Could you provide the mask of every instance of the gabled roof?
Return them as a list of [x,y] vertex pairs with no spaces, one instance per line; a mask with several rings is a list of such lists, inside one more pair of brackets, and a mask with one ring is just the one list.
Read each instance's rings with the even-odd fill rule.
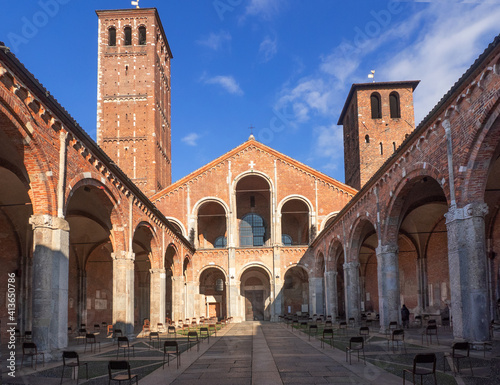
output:
[[414,80],[412,81],[397,81],[383,82],[361,83],[356,83],[352,84],[352,85],[340,116],[337,125],[342,125],[343,120],[355,91],[358,89],[378,89],[392,87],[397,88],[412,86],[413,92],[420,82],[419,80]]
[[208,163],[202,167],[189,174],[162,190],[150,197],[153,202],[173,190],[202,174],[207,170],[224,161],[232,157],[238,153],[249,147],[255,147],[273,156],[293,165],[298,168],[303,170],[308,173],[333,185],[344,191],[353,195],[357,194],[357,190],[326,175],[296,160],[273,149],[257,141],[252,136],[248,140],[237,147]]

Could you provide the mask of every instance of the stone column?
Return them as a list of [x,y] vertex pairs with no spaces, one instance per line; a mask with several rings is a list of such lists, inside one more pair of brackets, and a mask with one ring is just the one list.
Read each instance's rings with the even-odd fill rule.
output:
[[197,303],[196,296],[199,292],[198,283],[191,281],[186,283],[186,313],[185,318],[199,317],[201,315],[197,313]]
[[337,288],[337,271],[330,271],[325,273],[326,285],[326,299],[327,297],[326,305],[327,309],[325,315],[331,315],[333,320],[338,316]]
[[116,252],[111,254],[113,261],[113,324],[116,329],[121,329],[124,335],[133,335],[134,331],[134,264],[135,254],[131,252],[125,252]]
[[389,326],[389,322],[396,322],[401,323],[400,310],[400,288],[399,277],[398,254],[399,250],[397,244],[391,244],[389,245],[381,245],[376,248],[377,264],[378,289],[379,301],[380,326],[381,330],[386,330]]
[[354,261],[352,262],[348,262],[343,264],[344,270],[344,276],[346,299],[346,319],[353,318],[358,322],[360,321],[360,315],[361,311],[360,309],[359,286],[359,262]]
[[236,276],[235,248],[230,247],[228,250],[228,261],[229,279],[228,292],[227,290],[228,296],[227,300],[228,306],[228,317],[234,317],[237,321],[237,316],[244,320],[244,314],[240,314],[238,305],[239,295],[238,291],[239,281],[237,275]]
[[324,302],[323,297],[324,299],[323,279],[321,278],[314,277],[309,279],[309,287],[310,307],[309,312],[312,316],[312,314],[324,314]]
[[69,223],[64,219],[47,215],[34,215],[29,219],[33,229],[33,315],[32,328],[34,341],[37,345],[39,351],[48,351],[67,347],[68,304],[69,254]]
[[166,306],[166,273],[165,269],[150,269],[150,320],[152,328],[156,328],[157,324],[160,323],[165,324]]
[[184,277],[180,276],[174,277],[172,279],[172,321],[175,322],[182,319],[183,320],[185,319],[184,308],[185,308],[184,303],[184,290],[185,292],[184,283]]
[[485,341],[490,339],[489,330],[487,263],[484,216],[489,212],[486,203],[474,202],[462,208],[452,208],[445,214],[448,238],[448,253],[451,299],[451,311],[454,337],[468,340],[472,342],[477,341]]
[[274,295],[272,299],[272,308],[273,308],[271,320],[276,322],[280,319],[278,317],[284,313],[283,304],[283,297],[282,293],[283,285],[283,277],[281,277],[280,247],[275,245],[273,248],[273,270],[274,276],[271,283],[273,285]]

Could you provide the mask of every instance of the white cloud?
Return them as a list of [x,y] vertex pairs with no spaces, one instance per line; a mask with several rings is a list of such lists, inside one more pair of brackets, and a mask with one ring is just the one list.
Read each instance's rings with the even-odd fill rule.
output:
[[428,9],[428,13],[436,16],[432,24],[428,24],[426,28],[419,35],[415,43],[401,51],[391,59],[387,61],[388,66],[381,72],[385,76],[391,76],[391,80],[408,79],[419,79],[421,82],[415,93],[414,99],[416,123],[417,125],[453,85],[474,61],[498,32],[498,20],[500,20],[500,8],[486,4],[466,5],[451,7],[445,4],[432,4]]
[[277,38],[271,39],[272,38],[268,36],[267,35],[263,41],[262,41],[260,45],[259,50],[260,61],[265,63],[269,61],[274,57],[277,52]]
[[215,51],[220,50],[223,46],[231,41],[232,37],[230,33],[226,31],[221,31],[218,33],[211,33],[206,37],[197,41],[198,44],[209,48]]
[[314,150],[315,157],[327,158],[330,160],[325,164],[323,164],[322,168],[330,170],[336,170],[339,164],[339,160],[343,158],[343,127],[333,124],[329,126],[321,126],[317,127],[312,131],[315,137]]
[[239,85],[236,81],[233,76],[226,76],[220,75],[209,78],[202,77],[203,82],[206,84],[213,84],[221,86],[224,89],[231,94],[239,95],[243,95],[243,92]]
[[269,18],[278,12],[281,6],[282,0],[250,0],[250,4],[246,8],[246,14],[253,16],[260,16],[265,18]]
[[181,140],[181,141],[190,146],[197,146],[198,142],[197,144],[198,138],[199,140],[201,136],[199,134],[195,133],[189,133],[188,135],[184,136]]

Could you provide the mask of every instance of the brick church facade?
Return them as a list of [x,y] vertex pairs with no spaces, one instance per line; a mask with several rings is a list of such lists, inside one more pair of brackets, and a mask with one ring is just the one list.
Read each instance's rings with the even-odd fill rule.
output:
[[[353,84],[338,123],[344,126],[346,185],[256,141],[253,137],[177,182],[171,182],[170,61],[173,57],[156,8],[99,11],[97,144],[92,140],[22,64],[6,49],[0,47],[0,172],[4,184],[0,189],[0,245],[3,267],[16,280],[16,319],[20,329],[33,331],[35,341],[45,352],[67,346],[67,329],[107,321],[131,334],[140,329],[144,319],[156,323],[201,316],[247,320],[277,320],[282,313],[310,312],[359,320],[368,313],[379,314],[381,329],[400,319],[400,304],[405,303],[413,314],[438,314],[447,305],[451,310],[454,337],[475,341],[489,340],[489,320],[498,318],[500,230],[498,208],[500,201],[500,37],[495,40],[416,128],[413,116],[413,92],[419,81]],[[1,323],[9,321],[5,295],[0,304]],[[0,281],[0,292],[8,292],[7,279]]]

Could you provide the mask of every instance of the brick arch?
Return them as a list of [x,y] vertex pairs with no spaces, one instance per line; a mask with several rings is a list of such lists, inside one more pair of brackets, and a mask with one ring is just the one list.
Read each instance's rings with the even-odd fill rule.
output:
[[66,190],[65,205],[63,212],[66,217],[68,205],[74,193],[80,188],[87,186],[92,186],[102,190],[112,206],[110,218],[112,228],[109,229],[111,233],[110,239],[111,238],[113,250],[126,250],[126,246],[128,243],[128,236],[126,230],[118,231],[113,229],[113,225],[119,228],[124,228],[124,225],[128,216],[124,213],[117,199],[107,186],[101,183],[99,174],[92,172],[90,178],[86,177],[81,173],[74,178],[67,186],[72,186]]
[[333,211],[335,212],[330,212],[323,220],[320,225],[319,230],[319,231],[323,231],[325,227],[329,220],[334,218],[335,217],[339,214],[339,211]]
[[[327,264],[324,254],[320,249],[316,254],[314,262],[314,268],[313,275],[316,277],[322,278],[324,273],[324,266]],[[322,263],[323,261],[323,265],[322,267]]]
[[312,270],[306,269],[308,268],[301,263],[293,263],[286,266],[284,271],[283,276],[284,277],[289,270],[295,267],[302,268],[300,269],[304,270],[307,275],[308,280],[311,276],[313,272]]
[[[27,107],[23,104],[19,104],[17,98],[15,99],[0,86],[0,115],[4,115],[12,126],[2,126],[2,130],[11,138],[16,136],[20,136],[19,145],[19,149],[18,153],[23,161],[23,166],[30,181],[37,181],[37,183],[31,183],[28,192],[32,205],[34,215],[46,214],[55,216],[57,213],[57,183],[56,178],[41,178],[40,175],[46,174],[51,170],[47,167],[50,163],[41,145],[38,145],[37,139],[38,135],[28,135],[29,130],[26,125],[33,122],[37,127],[38,123],[33,121],[33,117],[27,111]],[[12,111],[18,111],[15,116]],[[29,150],[24,150],[27,146]],[[18,171],[22,171],[18,166]]]
[[228,205],[221,199],[217,197],[209,196],[205,197],[204,197],[199,200],[193,205],[192,214],[196,216],[199,211],[200,208],[206,203],[210,203],[210,202],[219,204],[223,207],[225,212],[227,216],[230,211]]
[[291,200],[299,200],[305,203],[309,209],[309,211],[310,215],[313,211],[314,213],[314,207],[311,202],[307,198],[302,195],[297,194],[293,194],[284,198],[278,203],[277,208],[277,212],[281,213],[282,208],[284,204]]
[[167,220],[180,228],[181,232],[181,234],[185,237],[187,237],[187,233],[186,229],[184,225],[181,221],[174,217],[166,216]]
[[254,170],[252,171],[246,171],[241,173],[234,178],[232,184],[232,192],[235,192],[237,184],[244,178],[248,176],[259,176],[266,180],[267,182],[270,186],[271,197],[274,195],[275,187],[273,183],[272,178],[265,173],[260,171]]
[[[487,117],[479,130],[466,158],[467,170],[463,179],[470,182],[463,184],[457,189],[458,201],[462,207],[471,202],[483,202],[487,180],[489,175],[490,161],[499,150],[500,142],[500,99],[497,99],[496,104],[489,110],[485,114]],[[469,165],[474,165],[474,167],[469,167]]]
[[330,242],[330,244],[328,250],[327,266],[327,270],[330,271],[336,272],[337,270],[337,263],[338,258],[342,251],[343,252],[345,256],[344,248],[340,240],[336,238]]
[[259,268],[263,270],[267,274],[269,279],[270,284],[273,280],[273,275],[271,269],[266,265],[264,263],[252,261],[242,266],[238,275],[238,281],[242,282],[241,281],[242,276],[246,273],[245,272],[251,268]]
[[166,249],[164,258],[163,259],[163,267],[165,268],[166,259],[168,251],[173,249],[174,253],[172,257],[172,265],[170,269],[172,270],[172,276],[181,276],[181,274],[179,274],[182,269],[180,268],[181,264],[181,262],[179,259],[179,251],[177,246],[175,243],[171,242],[172,243],[169,243]]
[[133,233],[133,239],[135,236],[135,234],[139,228],[144,227],[148,228],[152,235],[150,249],[151,247],[151,252],[148,256],[149,261],[152,269],[162,268],[161,263],[163,261],[163,257],[160,254],[160,242],[158,239],[158,234],[156,230],[152,224],[146,221],[142,220],[135,226]]
[[365,224],[370,224],[377,233],[377,228],[376,226],[369,217],[365,215],[360,215],[354,222],[349,237],[349,250],[348,254],[344,249],[344,258],[345,262],[359,262],[359,252],[361,248],[362,242],[361,237],[362,237]]
[[226,284],[229,284],[229,278],[228,274],[225,269],[221,266],[216,264],[217,265],[206,265],[202,267],[199,271],[196,276],[196,282],[200,282],[201,276],[205,271],[212,268],[221,271],[225,278]]
[[416,163],[409,168],[405,177],[400,179],[398,183],[394,186],[392,198],[387,206],[387,211],[382,214],[385,219],[385,225],[380,229],[382,244],[397,243],[397,238],[402,218],[402,210],[407,196],[417,182],[426,177],[433,179],[440,185],[447,202],[450,202],[449,191],[445,190],[439,181],[445,178],[444,173],[439,172],[439,169],[428,163]]

